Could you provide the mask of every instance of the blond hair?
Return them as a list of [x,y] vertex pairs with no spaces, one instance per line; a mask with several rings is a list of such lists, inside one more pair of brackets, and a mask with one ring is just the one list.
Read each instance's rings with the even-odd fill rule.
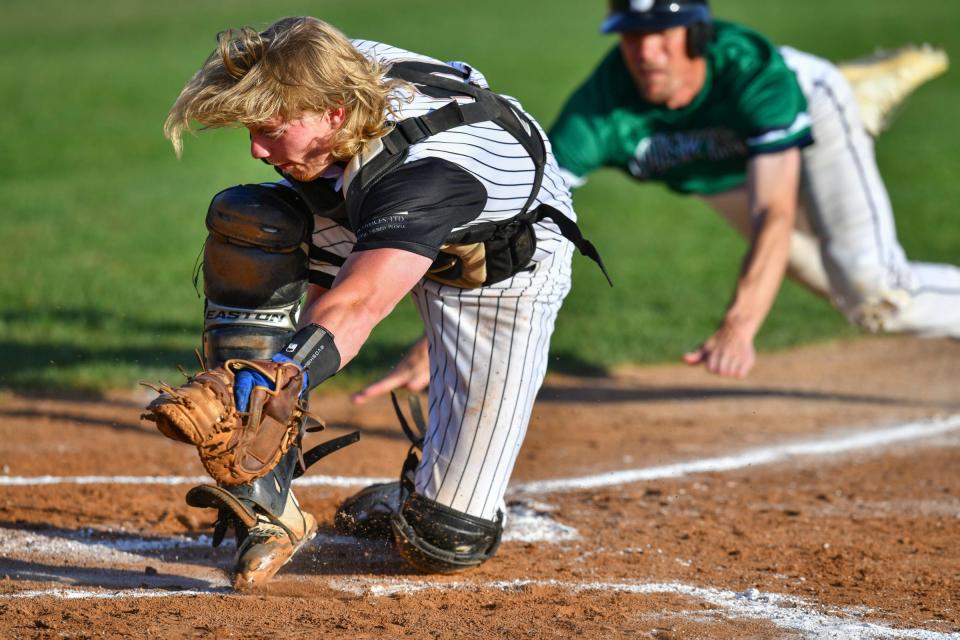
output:
[[196,133],[191,123],[196,122],[207,128],[239,126],[259,126],[277,117],[287,121],[308,111],[321,113],[343,106],[346,119],[334,136],[332,154],[338,160],[355,156],[364,142],[385,135],[390,129],[384,113],[395,113],[396,101],[390,94],[405,83],[384,78],[385,68],[361,54],[340,31],[318,19],[310,17],[289,17],[278,21],[259,33],[250,26],[218,33],[217,46],[200,69],[185,86],[168,113],[164,126],[164,134],[171,142],[178,157],[182,151],[183,132]]

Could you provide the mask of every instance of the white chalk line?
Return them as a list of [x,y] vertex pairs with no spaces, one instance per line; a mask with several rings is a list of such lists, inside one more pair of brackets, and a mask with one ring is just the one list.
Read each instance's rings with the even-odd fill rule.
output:
[[802,456],[825,456],[886,446],[900,442],[928,438],[944,434],[960,429],[960,414],[940,419],[932,419],[902,424],[882,429],[856,433],[845,436],[827,435],[818,440],[799,442],[747,450],[737,454],[653,467],[619,471],[573,478],[529,482],[511,487],[512,492],[538,495],[564,491],[598,488],[666,478],[676,478],[699,473],[726,471],[774,463]]
[[144,562],[145,553],[208,548],[212,540],[207,536],[192,538],[180,536],[159,539],[129,538],[111,539],[103,537],[110,534],[86,530],[74,532],[66,531],[51,531],[46,533],[6,528],[0,528],[0,557],[5,558],[48,559],[101,564],[138,564]]
[[[198,581],[204,582],[211,588],[221,590],[228,586],[219,570],[206,564],[193,564],[178,556],[164,559],[159,553],[209,551],[212,541],[209,536],[188,537],[184,536],[145,538],[130,535],[125,532],[99,531],[94,529],[31,531],[0,527],[0,569],[6,559],[60,566],[67,573],[58,575],[54,570],[26,569],[18,579],[37,581],[72,582],[71,568],[81,564],[85,569],[96,568],[107,571],[130,571],[131,586],[141,586],[145,569],[154,568],[153,579],[166,581],[164,593],[169,593],[169,581],[190,580],[188,586],[195,586]],[[504,542],[518,541],[555,543],[580,538],[576,530],[553,520],[548,513],[549,507],[535,503],[517,503],[509,505]],[[341,555],[354,553],[357,546],[379,546],[351,536],[318,534],[311,544],[319,548],[345,546],[354,548],[333,552]],[[397,557],[384,543],[383,553],[363,553],[367,561],[385,561]],[[83,591],[60,589],[51,591],[48,595],[68,599],[82,597]],[[131,587],[131,591],[109,592],[117,597],[139,597],[140,590]],[[182,595],[199,593],[185,588],[171,593]],[[157,590],[147,590],[142,597],[156,597]],[[1,597],[25,597],[20,594],[45,593],[30,591]],[[99,592],[98,598],[111,597]]]
[[[140,565],[155,558],[149,555],[175,551],[209,550],[213,541],[210,536],[202,535],[195,537],[180,536],[144,538],[121,531],[103,531],[87,528],[75,531],[65,530],[34,531],[0,527],[0,558],[16,558],[30,560],[82,561],[89,565],[108,566],[112,564]],[[503,538],[504,542],[539,542],[556,543],[580,539],[579,533],[573,528],[558,522],[551,517],[545,505],[515,503],[509,505]],[[319,533],[312,542],[316,546],[351,546],[362,545],[366,542],[350,536]]]
[[[738,454],[697,460],[660,466],[625,470],[572,478],[529,482],[511,486],[509,494],[546,494],[556,492],[605,487],[659,479],[683,477],[692,474],[733,470],[753,466],[765,465],[801,456],[824,456],[891,445],[900,442],[934,437],[960,429],[960,414],[938,419],[931,419],[901,424],[877,430],[865,431],[847,435],[827,434],[819,439],[746,450]],[[0,476],[0,486],[30,486],[64,484],[100,484],[173,485],[210,483],[209,476]],[[295,480],[295,486],[353,487],[393,481],[389,478],[327,476],[314,476]]]
[[[381,597],[435,590],[457,590],[468,591],[491,590],[515,592],[531,588],[554,588],[576,593],[595,591],[625,593],[637,595],[667,594],[684,596],[705,601],[739,619],[752,619],[771,623],[780,628],[798,632],[808,638],[846,640],[900,639],[929,640],[958,640],[960,634],[918,629],[895,628],[862,620],[863,610],[838,607],[827,608],[797,597],[749,589],[743,592],[694,586],[681,583],[601,582],[579,582],[548,580],[522,580],[485,582],[408,580],[375,580],[359,578],[335,578],[328,582],[329,588],[348,593]],[[139,589],[123,590],[38,589],[27,591],[0,594],[0,599],[29,599],[41,597],[52,597],[62,599],[135,599],[139,598],[225,596],[224,590],[153,590]]]
[[0,600],[7,599],[32,599],[42,597],[49,597],[67,600],[80,599],[105,599],[109,600],[118,599],[189,597],[220,595],[230,595],[228,591],[198,590],[169,590],[159,589],[155,590],[141,589],[98,591],[75,589],[37,589],[10,593],[0,593]]
[[863,621],[860,616],[864,609],[832,607],[825,613],[825,607],[797,597],[772,593],[762,593],[755,588],[741,592],[675,583],[607,582],[575,582],[551,580],[529,580],[497,581],[482,583],[460,582],[433,582],[398,579],[377,581],[358,577],[331,581],[331,587],[360,595],[387,596],[430,590],[465,590],[494,589],[504,591],[514,591],[532,587],[558,588],[576,593],[594,591],[618,592],[642,595],[655,594],[675,594],[699,599],[708,602],[741,619],[745,618],[769,622],[781,628],[797,631],[810,638],[845,640],[868,640],[884,638],[907,638],[919,640],[943,640],[960,638],[960,634],[944,633],[920,629],[900,629]]

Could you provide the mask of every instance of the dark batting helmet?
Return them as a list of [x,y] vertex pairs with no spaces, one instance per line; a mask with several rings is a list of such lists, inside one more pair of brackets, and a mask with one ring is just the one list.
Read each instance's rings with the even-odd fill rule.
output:
[[604,33],[658,31],[674,27],[685,26],[689,27],[688,42],[688,52],[691,57],[703,55],[706,46],[712,37],[712,17],[707,0],[609,0],[610,12],[600,29]]

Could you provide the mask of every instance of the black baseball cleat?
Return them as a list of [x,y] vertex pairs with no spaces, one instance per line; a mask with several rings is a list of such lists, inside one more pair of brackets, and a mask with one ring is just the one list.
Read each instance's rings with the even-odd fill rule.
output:
[[377,539],[392,539],[393,534],[390,522],[391,516],[399,511],[402,502],[401,485],[399,481],[371,485],[345,500],[335,513],[334,525],[338,533],[357,537]]

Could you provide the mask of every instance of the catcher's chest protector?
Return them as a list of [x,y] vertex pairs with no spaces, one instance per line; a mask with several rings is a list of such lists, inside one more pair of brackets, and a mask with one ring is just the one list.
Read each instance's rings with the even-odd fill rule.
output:
[[526,202],[513,219],[472,226],[449,237],[426,276],[443,284],[467,288],[486,286],[507,279],[529,266],[536,247],[536,238],[531,225],[547,217],[554,222],[562,234],[584,254],[592,259],[607,273],[597,250],[583,235],[576,223],[552,207],[543,204],[530,210],[541,188],[546,160],[544,141],[534,123],[502,96],[476,85],[433,74],[439,73],[467,78],[467,74],[449,66],[423,62],[396,62],[390,69],[390,76],[414,84],[421,93],[437,98],[470,97],[475,101],[462,104],[455,100],[425,115],[400,120],[388,135],[371,142],[347,164],[343,182],[343,205],[337,202],[328,181],[299,182],[288,177],[292,186],[312,208],[352,229],[356,229],[362,203],[366,194],[383,175],[403,165],[411,146],[439,133],[464,125],[491,121],[514,137],[533,161],[535,174]]

